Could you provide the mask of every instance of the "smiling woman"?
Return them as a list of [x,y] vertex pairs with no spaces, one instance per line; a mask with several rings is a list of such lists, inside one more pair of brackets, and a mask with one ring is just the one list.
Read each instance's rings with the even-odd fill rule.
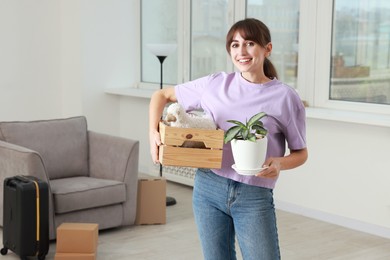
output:
[[[240,174],[240,170],[231,166],[235,163],[233,156],[231,144],[225,144],[223,148],[222,165],[221,169],[198,169],[194,180],[193,209],[205,259],[235,259],[234,243],[236,236],[244,259],[280,259],[275,212],[272,193],[281,171],[298,167],[306,161],[307,156],[305,132],[305,109],[296,91],[276,78],[276,71],[268,57],[272,50],[270,32],[265,24],[255,19],[244,19],[234,24],[226,35],[226,48],[238,72],[218,72],[168,88],[155,92],[150,100],[149,120],[150,148],[153,161],[158,162],[158,147],[161,143],[158,125],[164,106],[170,102],[177,102],[187,111],[201,109],[212,118],[218,127],[223,130],[228,130],[232,125],[231,119],[246,123],[247,117],[262,111],[268,115],[263,126],[268,131],[266,149],[266,153],[257,157],[257,165],[264,165],[250,176]],[[286,154],[286,142],[290,151]]]

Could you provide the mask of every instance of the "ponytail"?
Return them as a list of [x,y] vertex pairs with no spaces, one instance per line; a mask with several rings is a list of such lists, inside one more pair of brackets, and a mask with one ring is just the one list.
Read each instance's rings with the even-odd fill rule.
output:
[[277,72],[274,66],[271,61],[267,58],[265,58],[263,68],[265,76],[266,76],[271,79],[278,78]]

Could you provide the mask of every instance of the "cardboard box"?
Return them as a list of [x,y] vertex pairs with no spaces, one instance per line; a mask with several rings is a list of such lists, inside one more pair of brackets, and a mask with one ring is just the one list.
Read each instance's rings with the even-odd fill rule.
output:
[[[159,160],[162,165],[167,166],[193,167],[196,168],[208,168],[217,169],[221,168],[224,133],[224,130],[212,130],[204,129],[186,128],[170,127],[161,122],[160,123],[159,128],[162,145],[159,148]],[[187,142],[195,142],[203,144],[205,148],[188,148],[182,146]]]
[[87,254],[75,253],[56,253],[54,259],[57,260],[96,260],[96,253]]
[[140,179],[138,182],[137,209],[135,224],[139,225],[146,224],[166,224],[166,180],[158,178],[159,179]]
[[366,66],[353,66],[351,67],[334,67],[332,76],[335,78],[356,78],[369,77],[370,73],[370,67]]
[[97,249],[98,241],[98,224],[92,223],[62,223],[57,229],[57,238],[56,253],[68,253],[91,254],[95,254]]

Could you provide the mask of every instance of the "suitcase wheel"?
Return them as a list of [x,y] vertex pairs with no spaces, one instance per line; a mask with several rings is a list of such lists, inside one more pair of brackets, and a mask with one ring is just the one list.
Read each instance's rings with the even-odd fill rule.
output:
[[1,255],[6,255],[8,252],[8,248],[5,247],[0,250]]

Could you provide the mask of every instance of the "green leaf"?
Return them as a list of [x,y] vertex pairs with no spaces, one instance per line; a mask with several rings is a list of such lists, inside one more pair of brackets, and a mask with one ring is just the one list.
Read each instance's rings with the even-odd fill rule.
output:
[[258,121],[265,116],[266,116],[266,113],[262,112],[261,112],[257,114],[256,114],[250,118],[247,124],[247,125],[251,126],[252,125]]
[[254,134],[250,134],[247,139],[248,140],[254,142],[256,141],[256,136]]
[[[255,130],[256,133],[265,136],[268,132],[263,126],[262,122],[259,122],[252,126],[252,129]],[[262,124],[259,124],[260,123]]]
[[263,128],[264,129],[258,129],[257,128],[256,133],[259,134],[263,136],[266,136],[268,132],[267,130]]
[[241,129],[242,138],[243,140],[247,140],[250,133],[249,129],[247,128],[243,129]]
[[246,128],[246,125],[239,121],[235,120],[228,120],[226,121],[237,125],[243,128]]
[[257,127],[264,128],[264,125],[262,121],[259,121],[255,122],[252,126],[252,128]]
[[225,144],[232,140],[233,139],[238,135],[241,130],[241,127],[239,126],[234,126],[232,127],[225,132],[224,142]]

